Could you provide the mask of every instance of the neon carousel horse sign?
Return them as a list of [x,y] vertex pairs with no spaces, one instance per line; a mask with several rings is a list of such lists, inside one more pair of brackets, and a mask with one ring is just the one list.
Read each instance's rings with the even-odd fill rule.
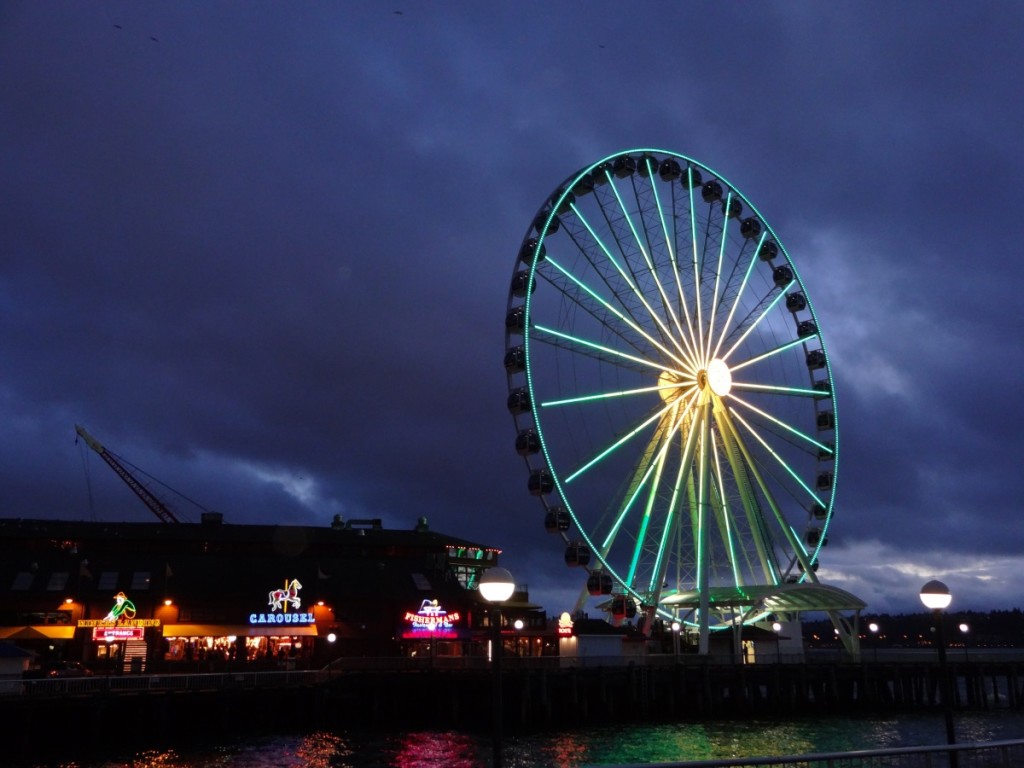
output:
[[457,636],[456,625],[461,615],[457,612],[448,613],[437,600],[424,599],[417,612],[406,612],[404,619],[410,629],[402,635],[407,638],[425,635],[444,638]]
[[283,588],[271,589],[268,594],[268,603],[269,611],[260,613],[254,612],[249,615],[249,625],[310,625],[315,623],[314,613],[300,611],[302,600],[298,594],[302,587],[301,583],[296,579],[289,580],[285,579]]

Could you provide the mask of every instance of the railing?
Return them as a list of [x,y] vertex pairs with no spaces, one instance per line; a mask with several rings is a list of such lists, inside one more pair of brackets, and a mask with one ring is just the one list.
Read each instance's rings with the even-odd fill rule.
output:
[[193,674],[98,676],[13,680],[0,680],[0,695],[15,695],[45,698],[45,697],[126,693],[156,692],[213,691],[302,686],[312,685],[325,679],[322,671],[264,671]]
[[947,768],[952,765],[961,768],[1018,768],[1024,764],[1024,739],[974,744],[931,746],[809,754],[794,756],[658,763],[654,764],[626,764],[615,766],[602,765],[601,768],[667,768],[903,768]]

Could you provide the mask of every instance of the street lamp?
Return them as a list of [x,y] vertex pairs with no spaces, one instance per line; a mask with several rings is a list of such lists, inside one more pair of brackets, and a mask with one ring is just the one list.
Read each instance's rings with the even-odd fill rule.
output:
[[964,654],[964,658],[965,662],[969,661],[968,650],[968,635],[970,628],[967,623],[959,623],[959,629],[963,636]]
[[514,579],[508,570],[500,567],[494,567],[485,571],[478,582],[478,589],[481,595],[491,606],[490,616],[492,639],[492,672],[493,746],[492,750],[493,754],[492,764],[493,768],[501,768],[503,763],[502,748],[502,700],[501,659],[502,655],[501,638],[501,605],[512,596],[515,586]]
[[878,635],[880,628],[878,624],[874,622],[870,622],[868,628],[872,637],[872,642],[874,657],[874,659],[877,663]]
[[[952,745],[956,744],[952,712],[952,687],[947,668],[946,652],[943,628],[943,610],[949,606],[953,598],[947,586],[939,581],[933,580],[926,583],[921,589],[920,598],[925,607],[932,610],[934,616],[939,664],[942,681],[942,694],[947,744]],[[958,754],[950,750],[949,763],[951,768],[958,768]]]

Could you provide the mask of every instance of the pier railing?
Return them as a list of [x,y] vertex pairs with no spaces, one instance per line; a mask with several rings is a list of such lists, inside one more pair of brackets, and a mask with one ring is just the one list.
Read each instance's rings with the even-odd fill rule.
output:
[[947,768],[954,766],[961,768],[1018,768],[1024,764],[1024,739],[973,744],[907,747],[901,748],[806,754],[793,756],[740,758],[720,760],[675,762],[648,764],[624,764],[616,766],[601,765],[601,768],[696,768]]
[[305,686],[312,685],[323,680],[325,676],[322,671],[262,671],[258,672],[105,676],[94,676],[59,678],[0,680],[0,695],[17,695],[29,697],[80,696],[105,694],[153,692],[214,691]]

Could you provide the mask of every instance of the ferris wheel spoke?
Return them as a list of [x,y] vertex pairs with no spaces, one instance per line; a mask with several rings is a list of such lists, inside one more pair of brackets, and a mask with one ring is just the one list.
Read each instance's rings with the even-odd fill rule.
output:
[[[623,324],[681,367],[688,365],[686,361],[677,356],[675,351],[669,349],[647,332],[632,318],[619,310],[603,297],[559,264],[549,256],[547,260],[550,265],[587,295],[603,307]],[[618,333],[617,335],[629,343],[639,352],[641,350],[639,345],[631,342],[624,334]],[[600,323],[606,327],[610,327],[609,324],[598,319]]]
[[568,484],[574,480],[622,447],[643,431],[654,422],[659,420],[670,410],[675,406],[667,405],[632,430],[628,432],[621,438],[602,450],[572,473],[565,478],[565,483]]
[[739,404],[753,412],[775,424],[788,432],[813,446],[820,451],[831,453],[832,448],[786,422],[749,403],[733,394],[731,398],[731,401]]
[[763,361],[797,346],[803,345],[807,339],[799,338],[784,344],[776,347],[761,354],[740,362],[730,365],[730,372],[734,372],[753,364]]
[[[641,462],[637,466],[632,483],[626,494],[625,502],[619,512],[607,535],[601,544],[602,549],[608,549],[616,538],[625,519],[647,484],[648,480],[669,444],[671,434],[679,429],[680,423],[676,421],[671,423],[666,423],[661,427],[648,445]],[[689,439],[694,439],[692,434]]]
[[[671,269],[676,285],[682,308],[682,313],[687,319],[687,331],[683,329],[678,315],[674,309],[673,304],[661,282],[658,269],[651,258],[643,252],[652,276],[656,284],[664,306],[681,336],[689,333],[689,342],[692,349],[703,352],[690,318],[685,296],[677,269]],[[658,186],[656,182],[656,168],[651,167],[649,158],[643,158],[648,168],[647,176],[650,181],[650,190],[656,206],[660,232],[664,239],[669,265],[675,265],[675,253],[666,222],[664,210],[658,190]],[[649,249],[653,252],[653,246],[648,242]],[[646,235],[647,229],[645,225],[644,230]]]
[[652,577],[647,590],[656,595],[660,594],[670,560],[665,556],[678,525],[678,508],[684,474],[687,466],[685,462],[680,462],[672,489],[671,497],[665,513],[665,521],[652,570]]
[[[553,287],[593,316],[597,321],[605,325],[610,324],[599,317],[577,291],[581,291],[638,332],[646,339],[674,359],[678,359],[674,352],[669,352],[664,344],[655,340],[647,331],[643,330],[634,310],[635,305],[625,301],[611,281],[607,270],[602,268],[602,263],[608,262],[615,268],[615,272],[634,292],[636,283],[625,276],[617,261],[608,257],[608,251],[598,242],[594,242],[592,248],[582,241],[581,232],[577,232],[566,226],[568,237],[579,253],[589,265],[592,272],[615,298],[625,311],[617,310],[611,302],[601,296],[597,291],[553,259],[546,260],[537,270],[537,274],[545,278]],[[560,282],[548,267],[549,263],[552,268],[576,287],[570,292],[567,285]],[[592,230],[585,221],[577,218],[577,222],[593,240]],[[594,247],[602,251],[603,257],[592,252]]]
[[770,394],[775,394],[784,396],[807,397],[815,399],[828,399],[831,395],[831,391],[827,389],[810,389],[802,387],[794,387],[771,385],[766,385],[749,382],[738,381],[734,379],[731,383],[731,390],[743,390],[763,392]]
[[736,540],[737,530],[724,489],[726,487],[721,460],[721,450],[714,432],[711,436],[710,454],[714,461],[712,470],[714,501],[713,507],[715,511],[723,546],[727,553],[727,564],[731,570],[733,584],[740,585],[742,581]]
[[[727,229],[723,226],[719,243],[717,265],[714,272],[715,278],[715,282],[712,291],[711,304],[708,321],[708,329],[707,333],[704,337],[708,344],[707,348],[702,349],[706,359],[710,359],[710,348],[711,342],[714,337],[714,330],[719,298],[720,284],[727,240]],[[731,200],[731,191],[728,199]]]
[[[571,208],[577,219],[588,231],[598,246],[624,282],[632,294],[642,305],[665,339],[673,342],[681,355],[688,359],[693,360],[693,351],[679,344],[679,338],[671,332],[659,313],[652,307],[643,291],[639,287],[637,279],[630,269],[627,274],[627,269],[622,265],[590,223],[574,203]],[[627,310],[629,306],[614,290],[613,292]]]
[[534,330],[549,337],[567,342],[570,347],[593,352],[600,352],[607,356],[608,360],[615,360],[632,362],[644,369],[653,369],[660,373],[668,372],[686,379],[686,374],[681,371],[666,367],[658,362],[635,356],[580,337],[538,324]]
[[[646,502],[643,513],[640,518],[640,526],[633,554],[627,574],[626,581],[631,586],[635,586],[636,575],[641,556],[647,541],[647,533],[651,523],[652,514],[654,509],[665,464],[665,451],[661,451],[655,462],[655,469],[653,481],[649,485]],[[666,445],[671,439],[674,429],[671,435],[666,436]]]
[[749,323],[744,331],[728,350],[720,356],[722,359],[728,361],[736,350],[770,313],[785,296],[789,286],[778,292],[773,299],[769,301],[763,311],[759,313],[753,321]]
[[727,337],[728,330],[732,325],[737,308],[740,306],[740,299],[743,295],[748,285],[755,265],[757,260],[756,251],[751,253],[749,262],[746,271],[733,299],[726,319],[722,326],[722,329],[711,357],[715,358],[719,356],[719,352]]
[[767,442],[735,409],[730,408],[728,411],[731,417],[743,425],[746,430],[789,476],[795,481],[796,485],[805,492],[809,501],[816,504],[822,503],[817,493],[808,486],[800,476]]
[[753,546],[756,554],[758,569],[769,583],[778,583],[778,567],[772,554],[771,537],[762,507],[754,488],[759,482],[751,479],[753,467],[747,465],[750,460],[749,452],[740,444],[739,437],[724,407],[719,400],[714,412],[716,422],[723,439],[723,449],[727,462],[731,469],[739,494],[741,504]]

